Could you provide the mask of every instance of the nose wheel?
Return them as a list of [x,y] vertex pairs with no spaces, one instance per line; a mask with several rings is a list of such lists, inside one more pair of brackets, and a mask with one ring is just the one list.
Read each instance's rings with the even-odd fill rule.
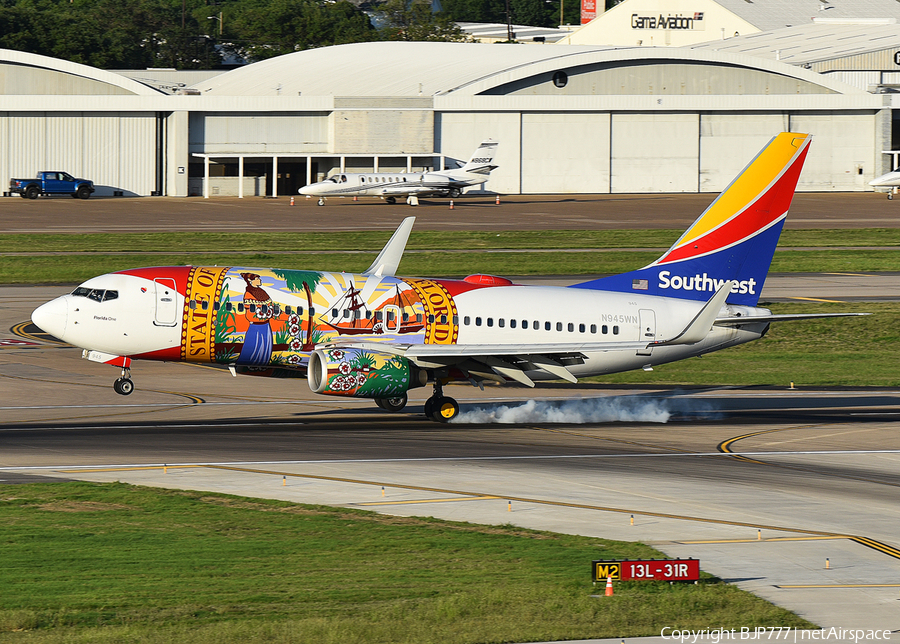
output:
[[134,389],[134,384],[130,377],[130,369],[122,369],[122,376],[115,381],[113,385],[113,388],[115,392],[121,395],[128,395],[132,393]]
[[320,198],[319,200],[318,198],[317,205],[319,206],[323,206],[325,205],[325,201],[324,198]]
[[435,379],[434,386],[434,394],[425,401],[424,410],[426,417],[436,422],[444,423],[448,422],[454,418],[459,414],[459,405],[455,399],[443,395],[442,388],[442,383],[439,379]]

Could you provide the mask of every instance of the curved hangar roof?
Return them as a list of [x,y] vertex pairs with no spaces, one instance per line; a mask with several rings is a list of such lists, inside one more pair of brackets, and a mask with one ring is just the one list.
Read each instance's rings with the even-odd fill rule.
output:
[[[203,95],[238,96],[359,96],[426,97],[446,95],[640,95],[648,94],[717,95],[762,94],[857,94],[863,91],[795,66],[739,54],[665,47],[553,46],[419,42],[382,42],[341,45],[292,53],[243,67],[194,85]],[[565,79],[555,74],[565,72]]]
[[149,95],[158,96],[162,92],[115,73],[60,59],[14,50],[0,49],[0,95]]

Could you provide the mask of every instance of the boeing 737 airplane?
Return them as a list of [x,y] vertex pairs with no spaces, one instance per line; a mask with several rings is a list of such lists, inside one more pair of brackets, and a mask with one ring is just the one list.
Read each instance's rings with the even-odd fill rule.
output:
[[406,197],[408,205],[418,205],[418,197],[437,196],[456,198],[462,194],[462,188],[485,183],[489,178],[490,172],[498,166],[492,165],[498,143],[488,139],[482,143],[465,165],[457,169],[417,173],[395,173],[381,172],[361,173],[338,173],[323,181],[299,188],[299,194],[318,198],[318,205],[323,206],[327,197],[378,196],[390,204],[395,204],[397,197]]
[[33,311],[32,321],[43,330],[83,350],[86,359],[117,366],[123,373],[113,386],[122,395],[134,390],[129,371],[135,359],[223,364],[234,374],[306,378],[312,391],[325,395],[370,398],[383,410],[398,411],[407,404],[407,391],[432,383],[433,393],[424,406],[430,419],[446,422],[459,414],[458,404],[441,387],[451,381],[518,383],[531,387],[536,380],[561,379],[574,383],[578,378],[643,368],[701,355],[761,338],[773,321],[840,316],[845,314],[774,315],[757,304],[810,142],[809,134],[783,133],[774,138],[661,258],[644,268],[567,287],[521,286],[501,277],[474,274],[464,279],[395,278],[414,218],[405,218],[368,270],[360,274],[215,266],[185,266],[130,269],[96,277]]

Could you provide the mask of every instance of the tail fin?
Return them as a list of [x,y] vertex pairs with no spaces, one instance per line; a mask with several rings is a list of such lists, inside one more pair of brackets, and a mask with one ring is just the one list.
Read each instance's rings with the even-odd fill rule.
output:
[[640,293],[696,300],[708,300],[726,280],[735,280],[727,303],[755,306],[759,299],[811,140],[808,134],[781,133],[766,146],[673,245],[655,262],[639,270],[573,285],[578,288]]
[[498,144],[498,142],[489,139],[482,142],[469,160],[460,170],[464,172],[488,175],[497,166],[493,165],[493,161]]

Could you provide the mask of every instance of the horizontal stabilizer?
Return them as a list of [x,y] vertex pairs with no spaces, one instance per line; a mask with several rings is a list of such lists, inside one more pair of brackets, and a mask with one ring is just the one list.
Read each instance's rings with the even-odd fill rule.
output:
[[864,316],[871,315],[870,313],[860,312],[854,312],[850,313],[822,313],[800,314],[782,314],[762,316],[753,316],[721,318],[716,319],[715,325],[720,326],[744,326],[754,324],[787,321],[830,318]]

